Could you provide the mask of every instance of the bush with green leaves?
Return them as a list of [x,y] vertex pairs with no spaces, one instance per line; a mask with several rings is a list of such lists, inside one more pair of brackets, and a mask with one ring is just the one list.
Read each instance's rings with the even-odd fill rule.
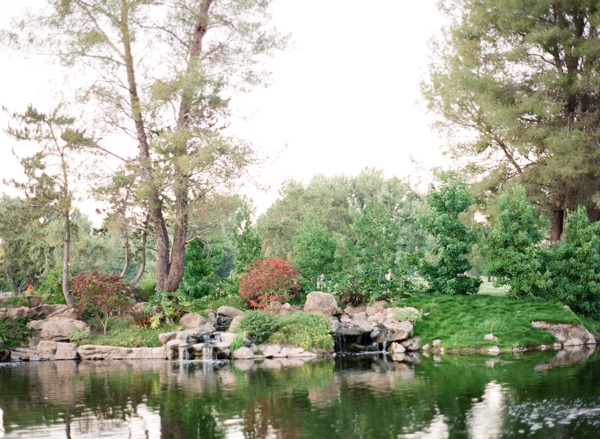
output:
[[3,348],[12,349],[28,345],[29,338],[35,336],[35,331],[29,330],[26,325],[32,320],[25,317],[15,317],[17,318],[0,319],[0,337],[4,342]]
[[319,348],[328,350],[333,348],[334,342],[329,329],[329,320],[322,316],[303,312],[293,312],[282,315],[258,311],[246,311],[237,329],[245,332],[254,337],[257,343],[263,343],[267,342],[281,344],[289,343],[306,349]]
[[581,207],[566,217],[563,236],[553,249],[548,266],[549,271],[552,277],[551,298],[567,305],[576,313],[596,318],[600,317],[600,223],[590,224],[585,208]]
[[489,262],[485,269],[485,273],[496,278],[494,285],[497,287],[506,285],[510,287],[508,295],[514,298],[548,297],[548,290],[550,286],[550,280],[546,268],[547,252],[540,244],[543,238],[547,220],[537,215],[536,208],[526,200],[526,194],[523,187],[517,186],[512,191],[501,196],[498,205],[500,213],[490,235],[485,242],[482,254]]
[[473,199],[467,189],[466,184],[451,173],[441,174],[442,185],[438,190],[432,186],[426,198],[428,208],[427,212],[419,217],[419,224],[422,229],[432,235],[434,242],[431,252],[434,259],[433,263],[423,252],[416,252],[408,256],[407,261],[417,266],[417,270],[428,282],[430,292],[452,295],[461,294],[477,294],[482,281],[479,277],[472,277],[466,274],[472,268],[468,258],[472,246],[476,241],[476,234],[461,222],[459,215],[466,211],[473,203]]
[[0,306],[13,307],[29,307],[29,301],[23,297],[11,297],[11,298],[1,301],[0,302]]

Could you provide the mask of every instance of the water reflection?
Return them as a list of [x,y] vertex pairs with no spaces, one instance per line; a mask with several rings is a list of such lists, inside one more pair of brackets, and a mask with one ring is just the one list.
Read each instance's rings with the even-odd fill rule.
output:
[[[600,428],[600,390],[591,384],[600,380],[599,356],[586,351],[585,358],[571,353],[540,352],[519,356],[502,355],[491,360],[487,357],[461,357],[421,358],[419,364],[394,363],[384,357],[351,357],[315,362],[277,360],[209,363],[205,362],[63,362],[27,364],[16,367],[0,367],[0,434],[2,438],[169,438],[444,438],[453,437],[492,438],[520,436],[545,437],[560,429],[560,437],[595,437]],[[564,356],[576,362],[568,368]]]

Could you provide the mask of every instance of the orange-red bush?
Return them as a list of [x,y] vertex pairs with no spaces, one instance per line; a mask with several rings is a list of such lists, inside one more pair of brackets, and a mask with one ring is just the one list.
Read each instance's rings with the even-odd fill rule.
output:
[[299,286],[297,283],[298,271],[293,269],[291,261],[284,261],[280,258],[267,258],[265,259],[258,259],[248,266],[248,272],[241,276],[239,290],[242,298],[251,308],[267,309],[272,301],[286,302],[298,292]]

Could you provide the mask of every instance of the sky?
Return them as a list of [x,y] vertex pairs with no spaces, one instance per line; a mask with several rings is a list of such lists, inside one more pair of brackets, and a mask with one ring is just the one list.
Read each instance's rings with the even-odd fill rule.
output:
[[[264,192],[249,184],[243,191],[254,198],[259,211],[263,211],[277,198],[277,191],[285,180],[294,179],[306,182],[317,173],[354,175],[367,166],[384,170],[387,176],[410,176],[413,181],[429,182],[428,168],[449,165],[440,148],[446,143],[429,129],[431,120],[420,97],[418,84],[426,76],[429,59],[428,41],[443,27],[444,19],[436,8],[436,0],[374,0],[370,2],[350,0],[273,0],[273,22],[284,33],[290,33],[294,43],[291,49],[277,55],[268,66],[273,73],[271,87],[233,98],[231,104],[239,117],[232,118],[230,132],[249,141],[268,158],[256,180],[271,190]],[[12,111],[23,111],[29,103],[48,108],[56,101],[61,82],[56,69],[38,57],[24,59],[7,48],[0,48],[0,103]],[[18,176],[20,169],[12,154],[13,141],[0,132],[0,174],[4,177]],[[26,7],[39,7],[43,0],[0,0],[0,27],[5,28],[10,19]],[[6,128],[7,116],[0,115],[0,128]],[[0,191],[11,193],[9,188],[0,184]],[[82,209],[92,213],[92,204]]]

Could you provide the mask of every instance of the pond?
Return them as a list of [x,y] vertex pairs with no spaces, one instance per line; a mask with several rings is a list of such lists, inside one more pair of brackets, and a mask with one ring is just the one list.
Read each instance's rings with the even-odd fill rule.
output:
[[507,438],[511,437],[556,438],[595,438],[600,436],[600,354],[584,349],[577,351],[552,351],[496,356],[419,356],[413,364],[391,362],[387,356],[347,356],[304,363],[298,360],[268,360],[257,362],[59,362],[9,364],[0,367],[0,438],[314,438]]

